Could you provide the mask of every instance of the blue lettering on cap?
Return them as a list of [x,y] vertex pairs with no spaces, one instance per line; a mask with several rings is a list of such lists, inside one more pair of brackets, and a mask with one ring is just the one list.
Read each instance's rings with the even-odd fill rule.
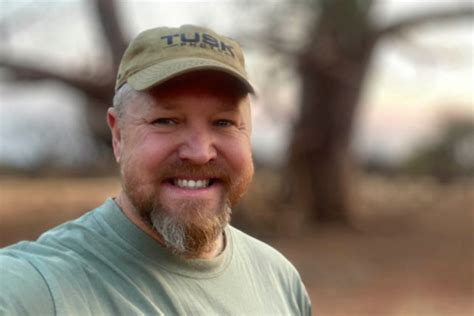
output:
[[200,41],[200,36],[198,32],[194,33],[194,38],[187,38],[185,33],[181,33],[180,40],[185,43],[189,42],[193,42],[195,43]]
[[178,34],[174,34],[172,35],[166,35],[161,37],[161,39],[166,39],[167,45],[172,45],[173,43],[173,39],[174,37],[178,37],[180,35]]
[[[160,39],[165,40],[167,46],[166,48],[180,46],[185,46],[198,47],[206,49],[215,49],[215,50],[230,56],[235,57],[232,46],[220,41],[211,35],[206,33],[202,33],[202,35],[196,31],[193,37],[188,37],[187,33],[174,34],[162,36]],[[174,40],[176,36],[180,40],[176,44]]]
[[217,39],[212,36],[208,34],[204,33],[203,36],[203,42],[211,46],[211,47],[215,47],[217,48],[219,47],[219,43]]
[[222,41],[220,42],[221,46],[221,50],[225,52],[227,51],[233,56],[231,57],[235,57],[233,51],[232,52],[233,47],[229,45],[227,45]]

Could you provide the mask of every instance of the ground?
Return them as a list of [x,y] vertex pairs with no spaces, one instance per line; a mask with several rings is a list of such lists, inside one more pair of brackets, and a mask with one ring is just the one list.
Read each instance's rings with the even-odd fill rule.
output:
[[[315,315],[385,315],[390,316],[431,315],[450,315],[461,316],[474,314],[473,228],[474,202],[474,184],[472,180],[442,185],[431,179],[414,179],[370,177],[365,176],[359,180],[355,191],[357,210],[352,216],[352,228],[322,226],[298,229],[264,238],[292,261],[299,271],[311,297]],[[119,189],[117,178],[71,179],[35,179],[14,177],[0,178],[0,246],[5,246],[21,239],[33,239],[48,228],[75,217],[96,206]]]

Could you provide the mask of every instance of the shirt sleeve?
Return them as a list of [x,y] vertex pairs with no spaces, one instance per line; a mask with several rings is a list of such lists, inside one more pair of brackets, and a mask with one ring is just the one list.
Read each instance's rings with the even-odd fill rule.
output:
[[309,297],[308,294],[304,288],[303,287],[304,292],[301,299],[300,304],[301,311],[302,315],[312,316],[312,305]]
[[30,263],[26,260],[14,257],[7,254],[0,254],[0,315],[55,315],[54,303],[47,283],[37,269]]
[[312,305],[307,291],[298,273],[296,280],[295,278],[296,286],[296,298],[300,313],[300,315],[307,316],[311,316],[312,314]]

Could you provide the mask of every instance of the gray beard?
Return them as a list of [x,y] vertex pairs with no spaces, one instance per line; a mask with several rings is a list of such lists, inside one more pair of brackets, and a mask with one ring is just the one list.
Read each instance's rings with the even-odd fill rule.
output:
[[168,212],[160,205],[155,205],[149,215],[150,222],[155,231],[162,237],[166,247],[171,250],[174,254],[189,258],[196,258],[205,253],[211,251],[216,241],[230,221],[231,214],[230,201],[225,201],[221,206],[221,210],[216,214],[212,214],[202,209],[202,205],[196,202],[186,205],[186,212],[190,215],[186,217]]

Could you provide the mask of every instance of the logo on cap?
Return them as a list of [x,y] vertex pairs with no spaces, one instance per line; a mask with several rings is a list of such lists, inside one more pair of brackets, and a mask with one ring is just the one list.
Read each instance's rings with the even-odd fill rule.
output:
[[163,48],[169,48],[178,46],[201,47],[199,48],[209,49],[209,48],[222,53],[230,56],[235,57],[232,46],[227,44],[223,41],[217,39],[211,35],[206,33],[195,32],[193,36],[187,36],[190,34],[183,33],[167,35],[162,36],[160,39],[164,41],[166,46]]

